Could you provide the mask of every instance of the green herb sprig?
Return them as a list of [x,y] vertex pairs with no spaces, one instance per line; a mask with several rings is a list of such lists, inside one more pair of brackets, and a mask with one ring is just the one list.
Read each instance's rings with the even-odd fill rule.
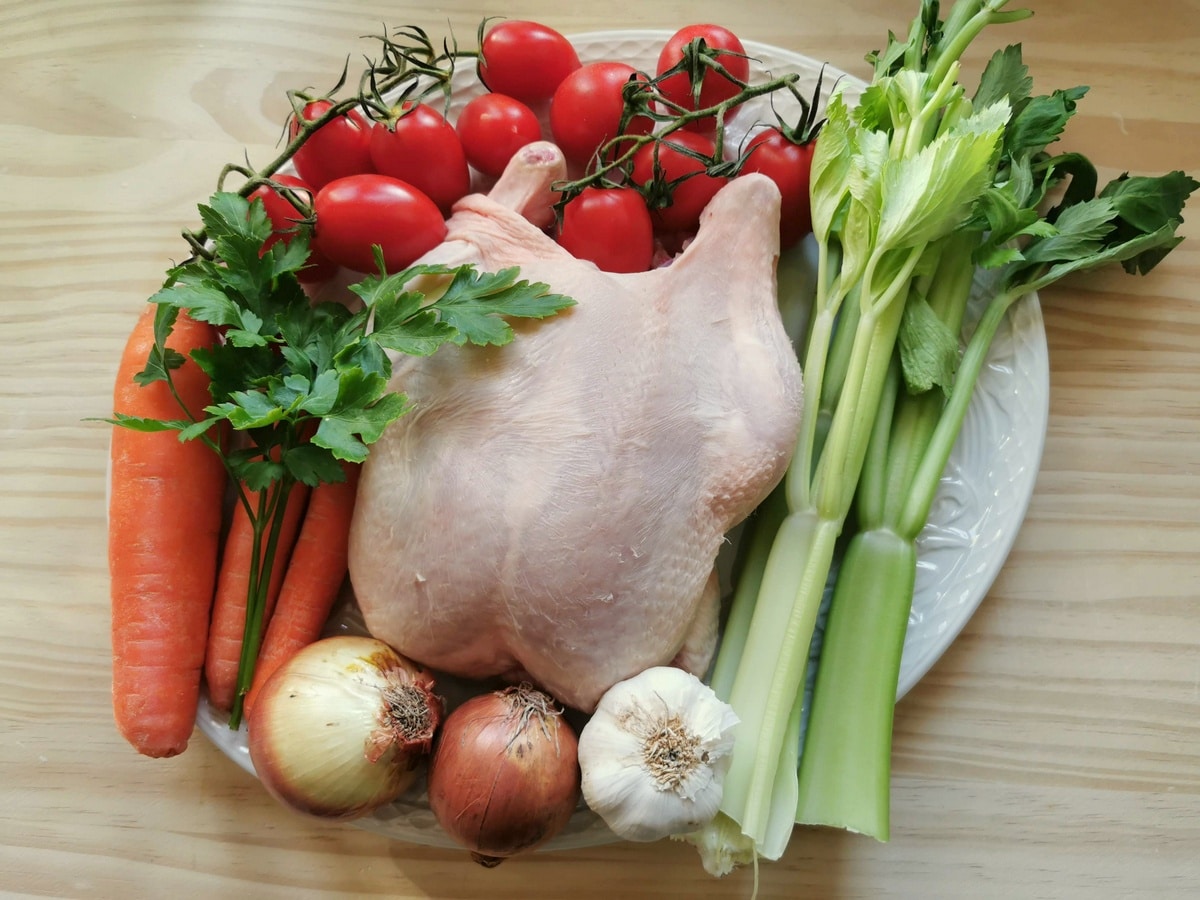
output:
[[[224,330],[224,341],[190,355],[211,380],[212,403],[194,418],[170,421],[115,415],[112,423],[141,431],[177,430],[180,440],[202,440],[221,457],[253,526],[256,549],[265,538],[267,551],[253,561],[237,696],[229,724],[238,727],[261,641],[266,593],[281,514],[293,485],[344,481],[343,463],[361,463],[387,426],[411,409],[405,395],[389,388],[393,354],[428,357],[444,345],[504,346],[515,337],[509,318],[547,318],[575,304],[542,284],[519,279],[516,267],[489,274],[468,266],[417,265],[389,275],[377,250],[380,272],[349,287],[362,303],[357,309],[331,302],[313,304],[296,278],[308,255],[308,235],[302,228],[288,241],[267,245],[273,228],[260,201],[220,191],[198,209],[212,250],[172,269],[163,287],[149,299],[157,305],[154,346],[138,383],[172,382],[172,374],[186,359],[165,344],[181,312]],[[437,296],[429,296],[411,285],[417,279],[437,287]],[[227,429],[242,437],[228,445],[217,436]]]

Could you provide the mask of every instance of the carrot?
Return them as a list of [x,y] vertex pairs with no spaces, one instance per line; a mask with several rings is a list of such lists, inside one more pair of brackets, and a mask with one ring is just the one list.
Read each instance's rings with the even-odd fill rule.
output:
[[[186,749],[196,717],[209,616],[215,583],[226,476],[220,457],[200,440],[181,442],[176,431],[146,433],[115,426],[111,440],[108,556],[111,584],[112,689],[115,721],[120,732],[139,753],[154,757],[171,757]],[[119,364],[114,391],[114,412],[169,421],[185,418],[179,403],[163,381],[141,387],[132,379],[145,365],[154,342],[155,305],[148,304],[130,334]],[[211,401],[208,378],[190,358],[171,375],[181,402],[197,416]],[[181,313],[167,345],[185,355],[192,349],[212,345],[216,336],[212,328]]]
[[296,543],[281,590],[260,651],[251,688],[245,699],[246,716],[250,717],[257,693],[273,672],[297,652],[320,637],[347,574],[349,531],[356,496],[359,468],[357,464],[345,463],[346,481],[337,483],[322,483],[313,490],[302,529]]
[[[245,507],[239,502],[234,509],[221,560],[211,620],[208,630],[208,646],[204,667],[210,702],[220,710],[232,710],[237,696],[239,662],[242,656],[254,549],[253,527]],[[288,493],[266,592],[262,623],[265,627],[279,592],[309,494],[309,487],[295,482]],[[257,509],[261,498],[259,492],[246,491],[251,505]],[[269,528],[262,536],[259,554],[265,554],[269,536]],[[278,482],[267,490],[278,491]]]

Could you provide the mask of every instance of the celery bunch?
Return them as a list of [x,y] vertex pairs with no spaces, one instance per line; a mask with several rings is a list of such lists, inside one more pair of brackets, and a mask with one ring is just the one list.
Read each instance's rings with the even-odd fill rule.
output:
[[[1016,300],[1076,271],[1120,261],[1129,272],[1146,272],[1177,244],[1182,207],[1198,183],[1178,172],[1157,178],[1121,177],[1096,194],[1096,170],[1082,155],[1049,153],[1086,87],[1035,96],[1018,46],[995,54],[971,98],[958,80],[960,55],[987,25],[1026,19],[1028,10],[1003,11],[1009,0],[958,0],[942,22],[937,0],[924,0],[906,38],[892,37],[885,52],[873,54],[875,76],[854,109],[837,93],[831,98],[813,159],[811,197],[818,256],[817,288],[803,361],[808,401],[787,482],[757,514],[712,681],[742,719],[718,821],[691,838],[710,872],[723,872],[740,862],[781,856],[795,822],[840,826],[887,839],[892,711],[916,568],[916,546],[993,336]],[[995,270],[998,286],[963,351],[958,342],[972,279],[978,266]],[[811,707],[803,709],[803,688],[817,613],[835,565],[837,572]],[[801,755],[800,722],[806,712],[808,720]],[[856,528],[845,544],[847,522]]]

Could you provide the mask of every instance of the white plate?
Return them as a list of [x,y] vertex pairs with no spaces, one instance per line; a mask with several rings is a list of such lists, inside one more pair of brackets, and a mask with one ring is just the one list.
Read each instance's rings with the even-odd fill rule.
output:
[[[1040,461],[1048,414],[1048,354],[1037,296],[1029,296],[1014,308],[996,337],[931,512],[930,521],[918,541],[919,561],[913,605],[901,664],[898,697],[902,697],[923,676],[958,635],[988,591],[1012,545],[1030,499]],[[571,37],[583,61],[618,60],[653,73],[661,46],[671,34],[665,31],[617,31],[590,33]],[[414,792],[356,825],[410,843],[444,847],[455,847],[436,824],[422,792]],[[797,71],[806,96],[815,84],[823,63],[784,49],[747,41],[755,80]],[[204,734],[241,767],[252,773],[244,731],[230,731],[224,717],[203,704],[197,722]],[[564,849],[602,844],[616,839],[595,815],[581,807],[565,830],[545,848]],[[766,99],[744,106],[729,124],[736,139],[759,122],[774,121]],[[455,72],[453,114],[483,90],[469,65]],[[330,624],[337,631],[362,631],[354,607],[346,606]],[[827,93],[840,76],[854,93],[862,83],[828,66],[822,83]],[[985,279],[978,279],[971,307],[976,317],[989,292]],[[785,115],[795,109],[794,104],[776,96],[776,108]]]

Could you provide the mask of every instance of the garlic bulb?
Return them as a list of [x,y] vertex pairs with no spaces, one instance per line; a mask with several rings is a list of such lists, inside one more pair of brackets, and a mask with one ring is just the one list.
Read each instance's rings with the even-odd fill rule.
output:
[[618,836],[631,841],[649,841],[697,829],[711,820],[717,813],[733,744],[732,730],[739,720],[733,710],[698,678],[676,667],[653,667],[608,689],[579,736],[578,756],[582,774],[582,792],[586,802]]

